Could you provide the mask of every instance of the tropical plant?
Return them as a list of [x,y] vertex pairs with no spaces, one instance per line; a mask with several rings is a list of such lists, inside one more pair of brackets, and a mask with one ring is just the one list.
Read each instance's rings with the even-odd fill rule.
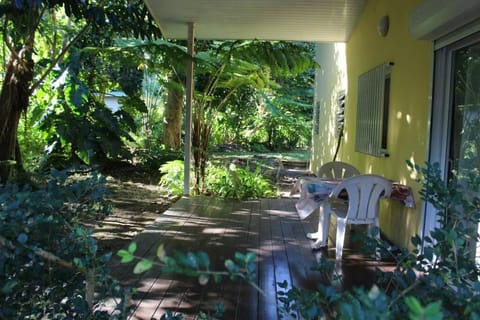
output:
[[[0,187],[0,319],[104,319],[109,315],[97,308],[101,302],[94,292],[119,296],[121,301],[124,296],[122,288],[108,276],[106,265],[112,253],[99,253],[97,241],[92,235],[92,230],[85,226],[85,220],[100,220],[111,212],[109,206],[103,199],[110,192],[105,186],[105,178],[94,173],[89,176],[71,176],[65,171],[53,171],[45,182],[39,181],[36,186],[28,185],[21,186],[8,182]],[[126,313],[126,306],[119,303],[120,311]]]
[[[264,197],[276,197],[277,193],[271,181],[261,175],[261,168],[259,167],[253,172],[248,168],[240,168],[232,164],[226,168],[219,165],[209,164],[207,168],[205,193],[210,195],[235,199],[248,199]],[[160,170],[162,174],[160,181],[160,185],[170,193],[177,196],[183,195],[184,169],[184,162],[180,160],[175,160],[168,162],[161,166]]]
[[[84,55],[79,50],[70,53],[70,57],[65,62],[65,69],[61,69],[65,81],[58,83],[57,97],[39,122],[42,129],[46,132],[51,132],[48,138],[48,142],[45,165],[61,168],[72,166],[72,164],[89,166],[103,164],[113,160],[128,159],[132,157],[123,142],[131,139],[129,132],[134,130],[134,121],[130,114],[121,109],[114,112],[105,105],[103,98],[96,89],[98,85],[96,66],[89,64],[93,57],[89,54]],[[139,87],[129,90],[139,92]],[[137,105],[143,106],[141,102],[137,101]],[[61,162],[57,160],[59,154]],[[130,98],[131,106],[133,98]],[[84,78],[88,74],[88,79]]]
[[160,171],[162,175],[160,180],[160,184],[163,188],[167,190],[167,192],[174,195],[179,196],[183,195],[184,171],[184,162],[181,160],[172,160],[174,161],[169,161],[164,164],[160,167]]
[[145,103],[146,111],[140,115],[139,119],[140,125],[136,126],[140,128],[139,135],[143,138],[144,142],[139,145],[147,149],[157,146],[162,145],[160,138],[163,134],[162,125],[162,119],[164,112],[164,107],[163,98],[165,94],[165,88],[163,84],[162,74],[154,73],[151,69],[146,69],[143,74],[142,85],[142,97]]
[[249,167],[240,168],[232,164],[227,168],[210,166],[207,168],[206,183],[206,189],[208,193],[225,198],[242,199],[250,199],[259,198],[276,197],[277,193],[271,181],[262,176],[260,166],[254,172],[250,171]]
[[[181,146],[182,120],[184,96],[185,74],[186,63],[190,58],[187,52],[184,41],[167,40],[159,39],[150,40],[128,39],[116,40],[116,45],[123,50],[131,51],[135,56],[134,60],[139,60],[138,67],[144,70],[143,91],[143,95],[147,108],[141,117],[142,121],[142,128],[149,130],[161,130],[161,135],[156,139],[168,149],[176,150]],[[162,127],[157,124],[155,120],[148,116],[158,114],[158,107],[162,107]]]
[[311,48],[298,44],[281,42],[237,41],[225,41],[223,42],[210,42],[206,44],[208,50],[199,52],[196,56],[196,92],[194,100],[192,145],[194,158],[195,182],[194,190],[200,193],[205,186],[205,176],[208,157],[208,150],[215,122],[220,112],[228,107],[233,108],[233,101],[239,102],[239,98],[248,96],[239,94],[241,90],[250,88],[251,95],[247,104],[261,106],[261,97],[274,95],[273,90],[280,88],[274,77],[286,76],[293,77],[307,70],[315,68],[316,64],[313,58]]
[[[94,30],[101,39],[107,34],[120,36],[155,37],[159,36],[159,30],[142,1],[138,0],[109,2],[101,1],[76,1],[28,0],[22,1],[10,0],[2,2],[0,6],[0,16],[4,30],[2,37],[3,47],[6,53],[3,73],[4,77],[0,94],[0,180],[5,181],[9,178],[12,167],[9,163],[13,160],[19,170],[23,169],[21,157],[17,141],[17,132],[21,113],[28,109],[31,97],[51,73],[68,54],[72,46],[87,35],[94,35]],[[46,41],[39,41],[42,35],[45,36]]]

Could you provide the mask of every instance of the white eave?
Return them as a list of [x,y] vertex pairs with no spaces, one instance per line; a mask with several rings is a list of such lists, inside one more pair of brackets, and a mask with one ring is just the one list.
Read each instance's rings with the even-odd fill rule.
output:
[[425,0],[414,10],[410,16],[410,30],[413,36],[418,39],[429,40],[436,40],[463,26],[473,22],[479,19],[480,5],[480,0]]
[[365,5],[367,0],[207,0],[145,0],[146,4],[160,28],[164,37],[168,39],[187,39],[188,24],[192,22],[195,26],[195,38],[199,39],[224,40],[244,40],[249,39],[324,42],[344,42],[348,40]]

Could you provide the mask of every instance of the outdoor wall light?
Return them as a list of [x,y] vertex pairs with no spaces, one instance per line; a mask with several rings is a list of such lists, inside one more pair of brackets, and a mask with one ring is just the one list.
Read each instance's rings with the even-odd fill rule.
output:
[[384,15],[379,21],[377,25],[377,30],[379,35],[383,37],[384,37],[387,35],[389,28],[389,19],[388,15]]

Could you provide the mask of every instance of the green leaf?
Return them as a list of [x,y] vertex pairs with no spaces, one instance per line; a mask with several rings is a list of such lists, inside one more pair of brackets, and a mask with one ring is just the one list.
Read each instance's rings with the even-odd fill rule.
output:
[[134,260],[134,255],[129,252],[129,251],[122,249],[117,252],[117,255],[121,257],[121,263],[128,263]]
[[188,252],[186,258],[186,265],[192,268],[197,269],[199,268],[199,264],[197,258],[195,254],[191,252]]
[[228,259],[227,259],[224,263],[228,271],[232,273],[238,273],[240,269],[232,260]]
[[133,271],[135,275],[136,274],[139,274],[147,271],[152,268],[153,264],[153,260],[143,259],[142,260],[138,262],[135,266]]
[[248,252],[245,257],[245,262],[249,263],[251,262],[255,262],[256,260],[256,254],[253,252]]
[[134,254],[134,252],[135,252],[137,248],[137,244],[134,242],[133,242],[129,245],[128,250],[128,252],[132,254]]
[[283,282],[277,282],[277,284],[280,288],[285,289],[288,287],[288,283],[285,279]]
[[245,259],[245,255],[244,254],[239,252],[235,252],[234,255],[235,260],[238,261],[242,261],[242,263]]
[[246,268],[248,273],[251,274],[255,273],[256,269],[257,269],[257,265],[256,262],[250,262],[246,264]]
[[441,310],[441,304],[439,301],[428,304],[424,309],[425,319],[432,320],[440,320],[444,318],[443,316],[443,312]]
[[112,252],[110,252],[103,254],[99,259],[99,261],[103,263],[107,263],[109,260],[110,262],[110,260],[112,256]]
[[210,261],[209,257],[207,253],[203,251],[201,251],[197,253],[197,258],[200,266],[208,269],[210,266]]
[[85,265],[84,264],[82,260],[82,259],[76,257],[73,259],[74,265],[75,265],[79,268],[84,268]]

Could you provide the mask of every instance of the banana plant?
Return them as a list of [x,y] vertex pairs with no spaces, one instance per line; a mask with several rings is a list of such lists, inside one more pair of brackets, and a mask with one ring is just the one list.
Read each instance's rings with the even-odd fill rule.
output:
[[[265,95],[272,96],[282,87],[275,79],[282,76],[294,77],[300,73],[316,67],[312,54],[304,44],[298,44],[282,42],[248,41],[225,41],[221,42],[209,42],[203,45],[204,50],[199,52],[196,56],[195,77],[195,91],[193,115],[193,125],[192,146],[194,158],[195,182],[194,192],[199,193],[204,189],[206,168],[208,159],[208,148],[214,124],[219,115],[220,111],[234,102],[238,103],[237,94],[242,90],[248,89],[251,94],[249,100],[255,104],[261,104]],[[243,107],[236,105],[237,109]]]

